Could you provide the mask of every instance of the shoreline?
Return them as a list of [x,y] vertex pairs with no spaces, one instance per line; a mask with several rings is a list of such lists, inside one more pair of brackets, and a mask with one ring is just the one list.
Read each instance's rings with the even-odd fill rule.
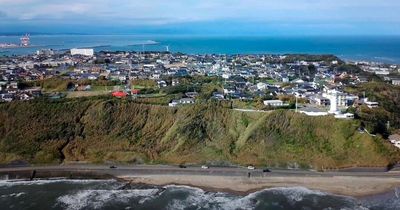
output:
[[145,176],[117,177],[131,184],[143,184],[156,186],[179,185],[193,187],[202,189],[206,191],[217,192],[224,192],[243,196],[260,191],[277,188],[290,188],[301,187],[334,195],[354,197],[358,199],[385,194],[392,192],[395,188],[400,187],[400,180],[395,180],[395,178],[390,178],[393,180],[385,180],[374,178],[367,178],[365,179],[357,177],[342,177],[320,178],[311,177],[307,178],[293,177],[279,177],[251,178],[249,179],[241,177],[191,176],[189,181],[188,176],[155,175],[149,175]]
[[[141,166],[119,167],[111,170],[108,166],[84,166],[54,166],[11,168],[0,168],[0,180],[38,180],[55,178],[107,180],[112,179],[130,184],[143,184],[156,186],[177,185],[194,187],[213,192],[225,192],[238,195],[247,195],[262,190],[272,188],[282,188],[302,187],[335,195],[360,198],[392,192],[395,188],[400,187],[400,172],[318,172],[304,171],[274,170],[269,173],[264,173],[259,170],[250,171],[242,168],[214,168],[205,170],[197,168],[185,168],[183,169],[171,166]],[[248,173],[252,174],[248,178]]]

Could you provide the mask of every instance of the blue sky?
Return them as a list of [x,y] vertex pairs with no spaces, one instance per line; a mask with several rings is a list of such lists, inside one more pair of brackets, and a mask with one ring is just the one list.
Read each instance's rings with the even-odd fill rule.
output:
[[68,0],[0,0],[0,32],[21,32],[72,33],[87,33],[110,34],[118,33],[141,34],[191,34],[202,35],[206,34],[217,35],[369,35],[400,35],[400,0],[260,0]]

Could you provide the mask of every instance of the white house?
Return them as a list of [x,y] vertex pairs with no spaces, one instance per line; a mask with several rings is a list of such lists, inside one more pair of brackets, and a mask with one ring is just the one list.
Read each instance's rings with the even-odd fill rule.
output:
[[229,79],[232,75],[229,73],[223,73],[222,76],[222,78],[227,79]]
[[268,87],[266,83],[265,83],[259,82],[261,83],[257,83],[257,89],[260,90],[266,90]]
[[284,106],[284,102],[280,100],[265,100],[264,103],[264,105],[269,106],[277,107]]
[[344,114],[336,114],[334,117],[338,119],[354,119],[354,114],[350,113],[346,113]]
[[291,82],[297,84],[301,84],[305,83],[305,81],[301,79],[297,79]]
[[365,98],[364,100],[364,104],[368,106],[368,107],[372,109],[372,108],[376,108],[380,105],[379,104],[378,102],[373,102],[368,100],[368,98]]
[[170,103],[169,104],[170,107],[175,107],[179,105],[192,104],[196,103],[194,102],[196,101],[192,98],[183,98],[179,100],[174,100]]
[[400,135],[398,134],[394,134],[390,136],[388,137],[390,138],[388,138],[391,143],[398,148],[400,148]]
[[285,83],[289,83],[289,77],[282,77],[282,82]]
[[398,86],[400,86],[400,80],[392,80],[392,84]]

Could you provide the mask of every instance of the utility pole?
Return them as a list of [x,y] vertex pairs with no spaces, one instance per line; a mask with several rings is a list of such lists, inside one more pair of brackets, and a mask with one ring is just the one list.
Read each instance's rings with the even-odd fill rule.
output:
[[[297,114],[298,110],[298,99],[296,93],[295,95],[295,111]],[[298,86],[299,86],[297,83],[296,88],[297,86],[297,92],[298,90]]]

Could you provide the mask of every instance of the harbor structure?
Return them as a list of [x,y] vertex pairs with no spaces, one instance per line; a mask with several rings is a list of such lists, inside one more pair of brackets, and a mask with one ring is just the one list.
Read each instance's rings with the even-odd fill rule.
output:
[[30,38],[29,34],[26,34],[20,38],[20,46],[25,47],[31,46],[30,45]]

